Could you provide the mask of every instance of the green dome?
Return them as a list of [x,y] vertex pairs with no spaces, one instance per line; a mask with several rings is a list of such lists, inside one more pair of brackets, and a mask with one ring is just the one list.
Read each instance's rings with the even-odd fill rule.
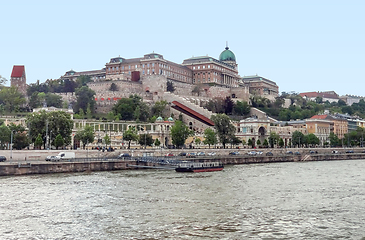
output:
[[168,120],[169,122],[173,122],[174,121],[172,117],[169,117]]
[[162,117],[160,116],[155,120],[158,121],[164,121]]
[[227,46],[224,51],[220,54],[219,59],[221,61],[236,61],[236,59],[234,53],[232,51],[231,52]]

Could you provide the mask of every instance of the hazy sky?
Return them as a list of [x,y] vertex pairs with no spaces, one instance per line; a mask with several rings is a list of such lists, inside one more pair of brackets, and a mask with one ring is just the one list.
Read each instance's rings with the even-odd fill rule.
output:
[[365,96],[364,82],[365,30],[365,1],[308,0],[304,1],[257,0],[217,1],[157,1],[114,1],[77,1],[27,1],[1,1],[0,8],[0,74],[9,80],[13,65],[25,65],[27,79],[27,83],[43,82],[47,79],[56,79],[69,70],[81,71],[101,69],[113,57],[135,58],[154,51],[163,55],[165,59],[178,63],[189,57],[208,55],[218,59],[220,54],[224,49],[227,41],[230,48],[236,55],[240,75],[244,76],[257,74],[276,82],[280,91],[293,91],[298,92],[335,90],[339,95],[350,94]]

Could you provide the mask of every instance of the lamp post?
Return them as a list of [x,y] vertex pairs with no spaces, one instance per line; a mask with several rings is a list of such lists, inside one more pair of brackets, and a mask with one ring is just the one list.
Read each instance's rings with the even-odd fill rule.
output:
[[11,148],[10,160],[12,163],[12,154],[13,146],[12,148],[13,140],[13,134],[14,130],[11,130],[11,137],[10,150]]

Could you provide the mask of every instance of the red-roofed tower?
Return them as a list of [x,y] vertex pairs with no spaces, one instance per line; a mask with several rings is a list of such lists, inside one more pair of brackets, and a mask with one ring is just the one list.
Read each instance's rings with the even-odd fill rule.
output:
[[24,65],[14,65],[13,68],[11,76],[11,86],[13,86],[17,88],[19,92],[20,92],[24,95],[26,95],[27,86],[26,83],[26,78],[25,69]]

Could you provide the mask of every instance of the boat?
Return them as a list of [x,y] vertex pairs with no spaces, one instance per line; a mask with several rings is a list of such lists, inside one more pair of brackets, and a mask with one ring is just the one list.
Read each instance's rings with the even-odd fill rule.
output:
[[219,162],[220,161],[208,162],[193,162],[186,161],[179,163],[175,169],[176,172],[205,172],[220,171],[224,169],[223,163]]

